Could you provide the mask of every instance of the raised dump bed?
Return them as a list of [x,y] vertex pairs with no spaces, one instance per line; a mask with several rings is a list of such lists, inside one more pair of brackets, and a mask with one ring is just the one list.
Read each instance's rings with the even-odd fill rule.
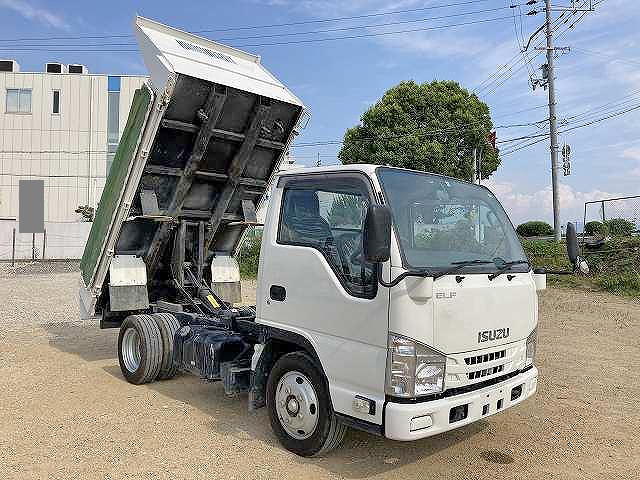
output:
[[259,57],[138,17],[135,23],[136,34],[145,63],[150,73],[150,82],[136,92],[128,120],[102,195],[81,263],[81,306],[85,317],[101,313],[106,317],[144,309],[159,296],[170,299],[180,296],[182,289],[197,286],[199,282],[224,281],[210,278],[212,260],[225,272],[233,271],[232,257],[245,229],[256,222],[256,211],[264,199],[266,189],[296,132],[304,114],[304,105],[261,65]]

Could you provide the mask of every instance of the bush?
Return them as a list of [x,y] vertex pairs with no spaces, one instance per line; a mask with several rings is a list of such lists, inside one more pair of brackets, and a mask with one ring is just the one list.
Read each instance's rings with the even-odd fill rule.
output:
[[253,278],[257,276],[259,261],[262,233],[261,231],[255,230],[247,233],[237,253],[236,258],[239,264],[241,277],[246,278],[246,277]]
[[552,235],[554,232],[553,228],[547,223],[542,221],[530,221],[519,225],[516,230],[518,234],[524,237],[530,237],[539,236]]
[[590,221],[585,224],[584,230],[587,235],[607,235],[609,230],[607,224],[597,221]]
[[606,225],[609,232],[613,235],[617,235],[628,236],[632,234],[636,229],[635,224],[632,222],[622,218],[615,218],[606,221]]

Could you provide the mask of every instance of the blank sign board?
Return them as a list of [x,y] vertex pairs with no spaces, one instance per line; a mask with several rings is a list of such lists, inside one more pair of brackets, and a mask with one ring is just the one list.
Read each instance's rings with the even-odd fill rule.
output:
[[19,233],[40,233],[44,232],[44,180],[19,180]]

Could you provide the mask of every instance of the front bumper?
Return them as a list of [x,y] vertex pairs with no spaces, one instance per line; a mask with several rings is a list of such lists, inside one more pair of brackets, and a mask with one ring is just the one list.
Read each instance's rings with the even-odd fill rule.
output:
[[[432,401],[416,403],[394,403],[390,402],[386,404],[384,419],[386,437],[394,440],[407,441],[423,438],[460,427],[502,411],[521,402],[535,393],[537,385],[538,370],[535,366],[530,369],[503,382],[470,392],[450,397]],[[456,421],[450,422],[450,416],[451,408],[460,407],[455,412],[462,415],[466,412],[466,417]],[[512,389],[522,386],[521,394],[515,399],[511,401]]]

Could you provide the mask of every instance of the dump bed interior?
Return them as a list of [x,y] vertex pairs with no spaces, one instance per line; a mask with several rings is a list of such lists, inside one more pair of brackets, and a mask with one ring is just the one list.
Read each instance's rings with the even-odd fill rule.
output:
[[[204,222],[206,234],[206,252],[221,255],[232,254],[245,228],[255,221],[255,212],[264,194],[269,180],[277,166],[300,114],[300,107],[204,80],[178,74],[172,95],[163,117],[132,203],[128,220],[124,222],[115,249],[115,254],[134,254],[144,257],[148,268],[154,269],[163,256],[172,231],[180,221],[186,220],[188,234],[193,233],[200,222]],[[187,245],[197,244],[187,241]]]
[[[153,284],[178,277],[182,283],[184,274],[176,269],[176,241],[185,245],[178,262],[193,265],[199,279],[213,256],[233,255],[246,227],[256,223],[256,214],[271,178],[275,174],[302,117],[304,108],[300,101],[262,66],[258,57],[171,28],[139,17],[136,21],[136,33],[145,62],[150,72],[149,87],[155,95],[146,117],[132,110],[123,138],[136,137],[119,146],[113,165],[123,170],[109,174],[81,265],[86,289],[97,297],[108,279],[105,261],[115,255],[133,255],[143,258],[146,265],[150,300],[155,296]],[[108,227],[100,230],[98,226],[109,222]]]

